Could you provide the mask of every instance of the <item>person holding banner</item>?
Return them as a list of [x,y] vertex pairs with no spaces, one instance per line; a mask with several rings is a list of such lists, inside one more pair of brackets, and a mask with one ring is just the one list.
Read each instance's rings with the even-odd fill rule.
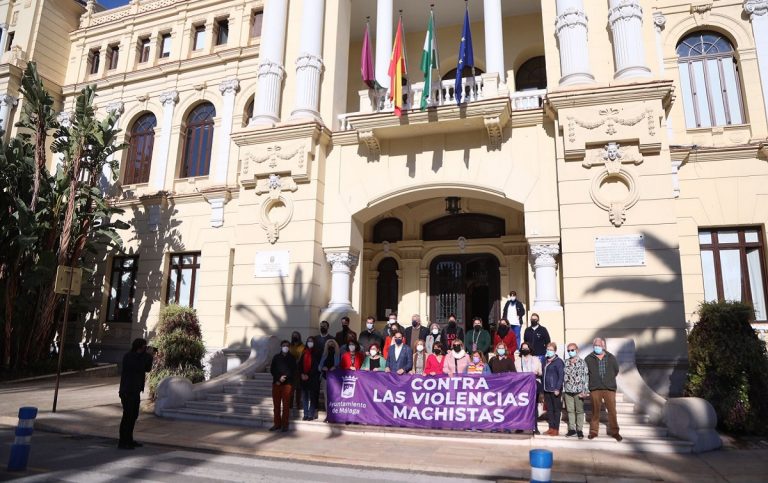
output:
[[387,365],[386,372],[393,372],[399,375],[406,374],[412,369],[413,363],[413,354],[410,347],[406,344],[402,332],[399,331],[395,333],[393,338],[394,342],[394,347],[389,350],[387,357]]
[[443,369],[446,357],[443,353],[443,348],[441,343],[437,340],[432,347],[432,353],[428,355],[425,371],[425,375],[436,376],[434,375],[443,374]]
[[476,349],[472,354],[472,357],[470,362],[467,366],[464,373],[469,374],[486,374],[490,372],[489,366],[484,362],[482,353]]
[[[496,345],[495,357],[491,358],[488,364],[490,368],[491,373],[496,374],[501,373],[516,372],[514,357],[509,353],[511,352],[503,342],[497,342]],[[510,347],[516,347],[516,345]]]
[[319,363],[322,352],[314,346],[315,342],[313,336],[307,338],[304,350],[299,360],[298,368],[303,404],[303,420],[306,421],[317,419],[317,409],[319,400],[320,382],[320,378]]
[[557,347],[554,342],[550,342],[546,347],[545,357],[546,361],[543,371],[542,382],[543,380],[543,392],[547,409],[549,429],[545,434],[551,436],[557,436],[559,433],[559,428],[561,417],[561,400],[560,398],[564,381],[564,362],[556,355]]
[[464,330],[460,327],[457,326],[457,319],[454,314],[450,314],[448,318],[448,323],[441,335],[441,342],[446,351],[449,351],[453,346],[453,341],[457,339],[463,342],[465,339]]
[[416,343],[416,350],[413,355],[413,361],[412,368],[410,372],[412,374],[425,375],[427,355],[425,348],[425,341],[420,339]]
[[354,339],[350,338],[348,345],[348,351],[342,354],[340,361],[340,368],[343,370],[350,370],[354,371],[360,369],[363,363],[364,355],[358,352],[359,347],[357,343]]
[[296,359],[290,353],[290,342],[284,339],[281,343],[281,352],[275,355],[271,361],[270,370],[273,380],[272,392],[273,406],[273,425],[268,431],[276,431],[287,432],[289,427],[290,415],[290,400],[292,393],[292,385],[297,369]]
[[386,359],[381,356],[379,345],[373,342],[370,347],[367,355],[360,369],[364,371],[383,372],[387,369]]
[[[539,358],[531,353],[530,347],[527,342],[523,342],[520,347],[520,357],[515,361],[515,365],[517,372],[524,373],[532,373],[536,375],[537,393],[536,400],[541,392],[541,386],[542,366]],[[538,410],[538,401],[533,401],[535,402],[534,406],[536,409],[535,413],[533,434],[540,434],[536,424],[539,415]]]
[[469,357],[465,351],[464,346],[462,341],[458,339],[453,339],[452,350],[449,355],[446,355],[446,360],[443,365],[443,372],[452,377],[455,375],[460,375],[465,373],[470,361]]
[[425,339],[425,344],[426,350],[428,354],[432,354],[434,345],[440,341],[440,329],[438,323],[433,323],[430,327],[429,333]]

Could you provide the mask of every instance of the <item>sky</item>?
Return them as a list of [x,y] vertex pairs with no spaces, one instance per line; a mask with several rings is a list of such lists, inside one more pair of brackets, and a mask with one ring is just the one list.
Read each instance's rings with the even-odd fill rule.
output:
[[107,8],[112,8],[125,5],[128,4],[129,0],[98,0],[98,2],[102,5]]

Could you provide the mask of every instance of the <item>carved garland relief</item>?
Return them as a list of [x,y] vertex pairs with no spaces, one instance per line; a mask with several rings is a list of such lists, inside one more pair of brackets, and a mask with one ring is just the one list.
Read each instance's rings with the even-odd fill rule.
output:
[[660,151],[661,143],[658,135],[657,118],[655,111],[651,108],[633,109],[627,112],[622,108],[608,106],[593,112],[593,116],[585,116],[581,112],[579,116],[571,114],[565,116],[564,130],[565,154],[565,159],[583,159],[586,153],[586,146],[590,144],[603,143],[609,139],[632,140],[638,140],[640,151],[644,153]]

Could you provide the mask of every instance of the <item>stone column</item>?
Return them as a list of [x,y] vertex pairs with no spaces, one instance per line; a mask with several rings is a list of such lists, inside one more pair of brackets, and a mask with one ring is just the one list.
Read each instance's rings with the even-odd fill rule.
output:
[[765,112],[768,117],[768,0],[746,0],[744,3],[744,10],[749,15],[752,25],[756,46],[756,51],[761,81]]
[[377,15],[375,47],[375,78],[377,83],[384,89],[389,89],[390,85],[390,80],[388,72],[393,45],[393,0],[377,0]]
[[286,25],[288,9],[288,0],[269,0],[266,4],[264,13],[260,52],[260,62],[257,75],[257,86],[253,117],[248,125],[255,126],[272,126],[280,121],[280,107],[282,83],[285,77],[284,60],[284,54],[286,39]]
[[10,129],[11,126],[8,126],[10,118],[10,112],[13,107],[17,105],[18,99],[8,94],[0,94],[0,127],[4,130],[6,134]]
[[300,53],[296,61],[296,105],[291,114],[291,120],[301,119],[321,120],[319,112],[320,80],[324,67],[322,59],[322,46],[325,4],[325,0],[305,0],[303,7],[302,28]]
[[557,16],[555,27],[556,35],[558,39],[561,69],[560,85],[590,84],[595,81],[590,68],[588,41],[588,19],[585,13],[582,0],[556,0]]
[[559,245],[551,243],[537,244],[531,243],[530,248],[531,258],[534,271],[535,281],[535,296],[533,304],[532,311],[546,311],[563,310],[558,298],[557,291],[557,264],[556,257],[559,253]]
[[609,23],[612,33],[613,46],[615,61],[615,79],[625,79],[641,77],[648,77],[652,74],[646,64],[643,31],[643,10],[637,0],[610,0]]
[[213,180],[216,185],[226,185],[227,181],[232,129],[236,94],[239,89],[239,83],[238,79],[231,79],[220,82],[219,89],[223,98],[221,117],[221,125],[218,131],[219,138],[217,144],[217,148],[215,160],[215,168],[213,171]]
[[6,49],[6,45],[8,37],[8,31],[9,27],[7,23],[1,23],[0,28],[2,31],[0,35],[0,57],[4,53]]
[[504,85],[506,72],[504,65],[503,32],[502,23],[501,0],[484,0],[484,20],[486,61],[487,73],[499,73],[500,81]]
[[328,308],[335,311],[344,310],[353,310],[350,297],[352,276],[357,265],[359,258],[357,253],[347,251],[333,252],[326,252],[326,257],[328,262],[331,266],[331,298]]
[[171,141],[171,132],[173,119],[174,109],[178,101],[178,91],[168,91],[160,95],[160,101],[163,106],[163,116],[161,125],[160,138],[155,155],[153,155],[152,164],[151,168],[153,172],[151,183],[152,187],[158,191],[165,190],[165,180],[170,153]]

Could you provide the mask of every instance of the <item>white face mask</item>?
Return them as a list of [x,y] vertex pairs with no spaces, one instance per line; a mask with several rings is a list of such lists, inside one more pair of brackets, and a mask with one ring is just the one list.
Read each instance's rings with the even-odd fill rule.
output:
[[283,354],[287,354],[289,351],[289,347],[287,346],[283,346],[282,345],[281,350]]
[[314,344],[314,342],[310,341],[308,342],[307,342],[306,346],[309,348],[313,348]]
[[391,325],[396,323],[398,321],[395,319],[389,319],[388,321],[388,325]]
[[373,348],[375,349],[370,349],[370,351],[369,352],[372,357],[377,355],[378,352],[377,349]]
[[354,352],[356,350],[356,346],[354,344],[350,344],[348,347],[350,352]]
[[435,328],[431,330],[433,335],[438,335],[439,331],[439,329]]
[[422,352],[424,350],[424,346],[422,345],[417,345],[417,350],[418,352]]
[[510,297],[510,300],[514,302],[515,300],[516,302],[516,298],[517,297],[514,296]]
[[366,325],[369,330],[373,329],[374,325],[373,323],[367,323]]

